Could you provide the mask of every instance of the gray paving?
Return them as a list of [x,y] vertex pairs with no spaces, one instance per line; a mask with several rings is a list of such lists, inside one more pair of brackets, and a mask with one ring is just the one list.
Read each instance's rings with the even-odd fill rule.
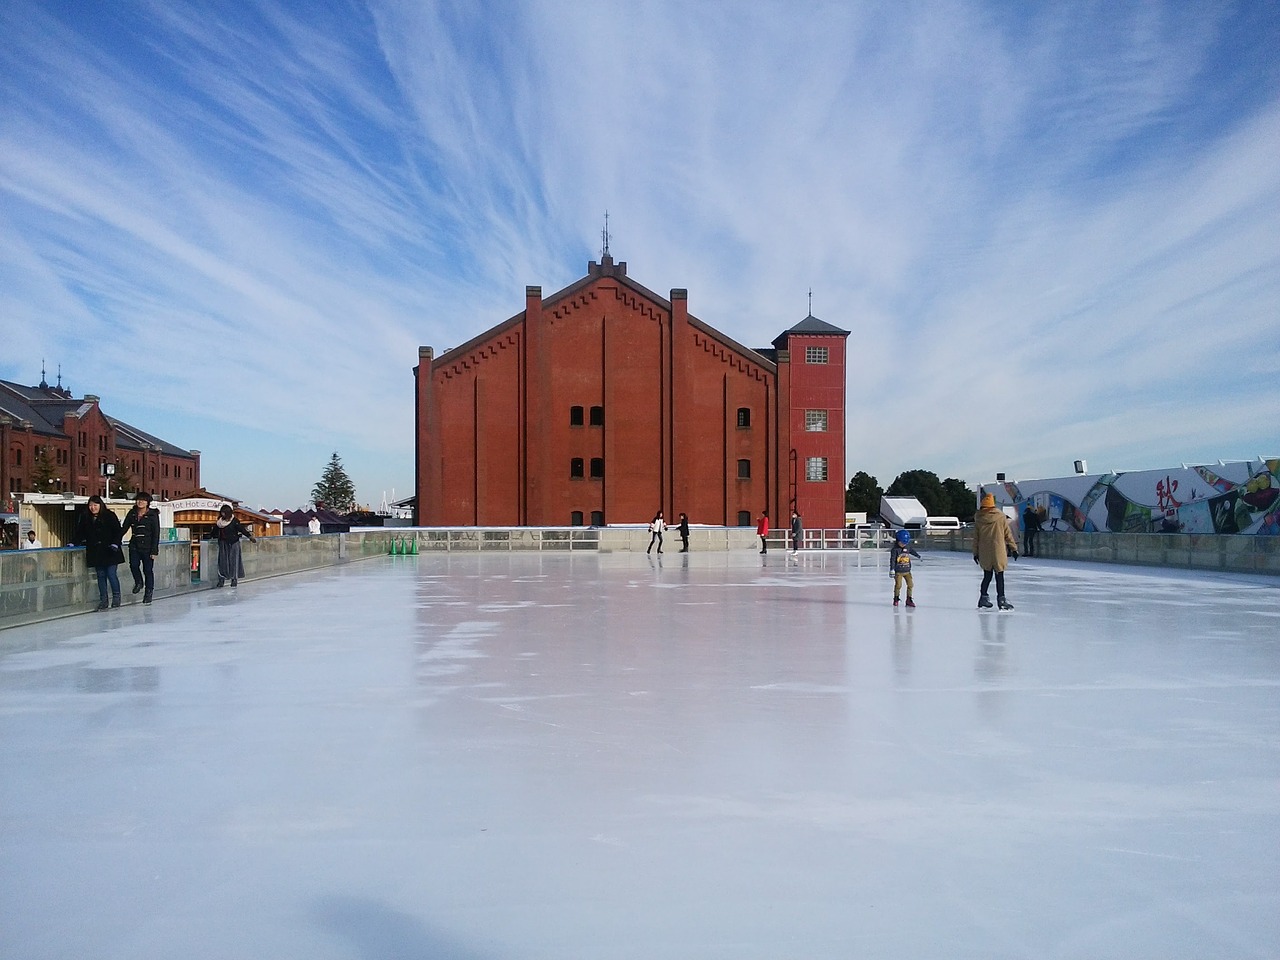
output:
[[447,958],[453,960],[512,958],[1259,958],[1280,956],[1280,584],[1271,580],[1021,561],[1008,574],[1014,613],[976,612],[977,569],[966,556],[932,555],[916,568],[918,609],[892,609],[884,560],[869,556],[524,554],[393,557],[0,633],[0,956],[7,958]]

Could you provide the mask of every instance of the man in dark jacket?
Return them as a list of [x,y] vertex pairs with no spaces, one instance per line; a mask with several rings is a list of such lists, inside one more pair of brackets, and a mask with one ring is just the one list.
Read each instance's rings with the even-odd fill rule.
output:
[[133,594],[145,590],[143,602],[148,604],[152,602],[155,581],[154,576],[154,560],[158,556],[160,532],[158,511],[150,509],[152,498],[149,493],[140,492],[135,495],[135,507],[128,513],[122,527],[122,535],[132,529],[133,533],[129,545],[129,563],[134,582]]

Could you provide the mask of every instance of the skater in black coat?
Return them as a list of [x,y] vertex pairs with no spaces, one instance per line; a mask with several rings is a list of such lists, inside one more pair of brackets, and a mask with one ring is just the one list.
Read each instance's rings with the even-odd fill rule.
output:
[[96,570],[100,601],[97,610],[102,611],[108,609],[108,587],[110,587],[110,607],[120,607],[121,591],[117,567],[124,559],[121,543],[122,537],[121,523],[114,513],[105,507],[102,497],[95,494],[89,498],[86,511],[79,516],[72,545],[84,546],[86,553],[86,565]]
[[129,547],[130,570],[134,581],[133,592],[137,593],[145,589],[143,603],[151,604],[155,585],[154,572],[154,561],[158,555],[160,530],[159,523],[159,512],[151,509],[152,496],[148,493],[140,492],[135,495],[135,506],[128,514],[122,526],[122,532],[132,531]]

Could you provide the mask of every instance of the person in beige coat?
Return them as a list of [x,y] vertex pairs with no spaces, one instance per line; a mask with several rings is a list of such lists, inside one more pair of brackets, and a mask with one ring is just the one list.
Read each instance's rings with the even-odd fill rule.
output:
[[1012,532],[1008,518],[996,507],[994,495],[985,492],[980,502],[980,508],[975,518],[973,536],[973,559],[984,571],[978,607],[989,608],[993,605],[987,593],[993,576],[996,582],[998,607],[1002,610],[1013,610],[1013,605],[1006,600],[1004,576],[1008,557],[1018,558],[1017,542]]

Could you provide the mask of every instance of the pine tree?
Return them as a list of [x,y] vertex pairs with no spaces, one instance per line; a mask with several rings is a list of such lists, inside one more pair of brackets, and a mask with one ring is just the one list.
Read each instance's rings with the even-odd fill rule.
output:
[[349,512],[355,505],[355,487],[344,468],[339,454],[335,451],[332,455],[319,481],[313,488],[310,496],[317,507],[322,506],[338,512]]
[[139,491],[139,485],[136,479],[122,460],[117,457],[116,464],[116,471],[111,483],[111,493],[113,499],[125,499]]
[[36,448],[32,464],[31,488],[35,493],[49,493],[56,492],[58,488],[59,474],[53,462],[50,458],[48,446],[40,446]]

